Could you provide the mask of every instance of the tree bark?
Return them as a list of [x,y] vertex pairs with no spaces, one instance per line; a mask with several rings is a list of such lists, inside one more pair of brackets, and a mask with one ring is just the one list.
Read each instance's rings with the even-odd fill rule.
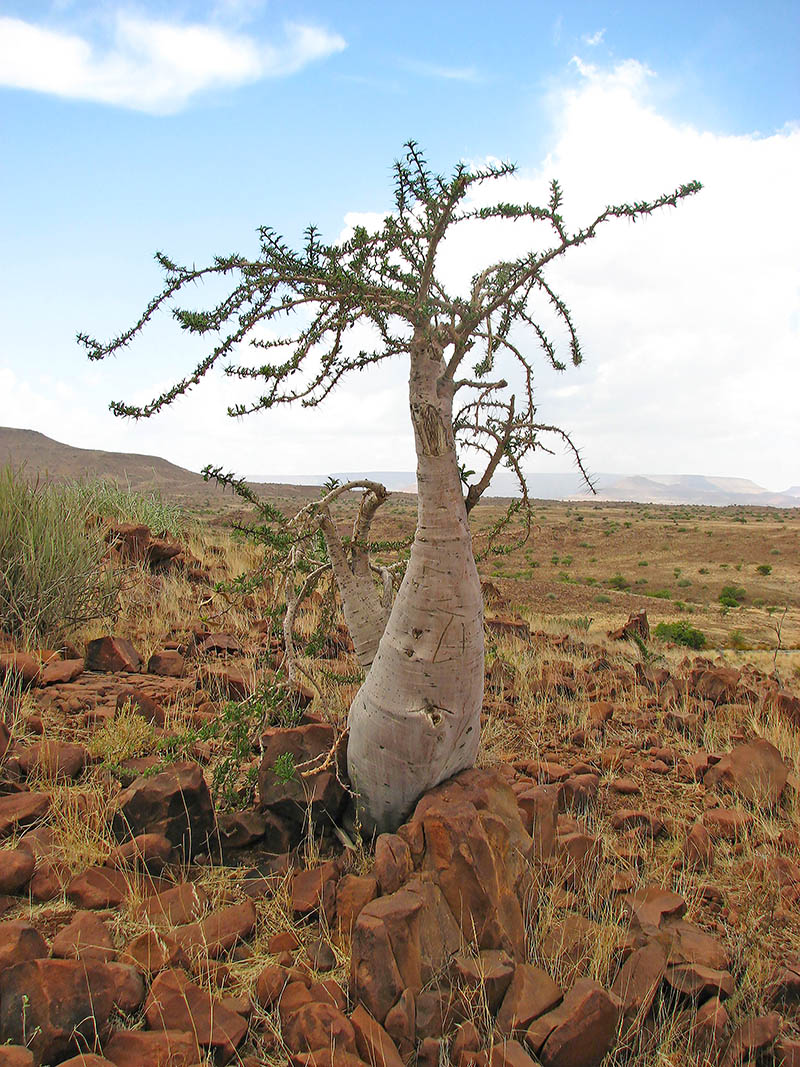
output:
[[474,763],[478,749],[484,678],[483,606],[456,457],[452,426],[452,384],[442,381],[444,366],[441,347],[429,337],[415,336],[412,346],[409,393],[417,456],[418,522],[409,562],[371,668],[349,711],[348,771],[355,788],[362,830],[368,834],[394,830],[407,816],[417,798],[429,788]]

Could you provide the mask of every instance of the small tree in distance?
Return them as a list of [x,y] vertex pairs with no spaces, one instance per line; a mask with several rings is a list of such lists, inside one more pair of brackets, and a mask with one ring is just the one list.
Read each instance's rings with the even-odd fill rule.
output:
[[[346,617],[368,673],[349,711],[348,770],[356,792],[362,825],[368,833],[396,829],[421,793],[475,762],[478,746],[484,679],[483,603],[467,518],[501,462],[518,476],[524,505],[528,499],[522,462],[548,430],[570,442],[563,430],[536,421],[531,340],[555,369],[565,369],[547,323],[560,322],[573,365],[582,360],[572,314],[547,281],[545,269],[571,249],[587,243],[611,218],[639,219],[699,191],[694,181],[652,201],[608,206],[584,228],[569,231],[561,214],[562,193],[554,180],[546,206],[500,202],[474,207],[477,189],[513,173],[510,163],[473,170],[459,162],[449,179],[433,172],[412,141],[404,159],[395,163],[395,209],[373,233],[359,226],[348,240],[330,245],[310,226],[300,251],[291,250],[270,228],[261,227],[258,257],[221,256],[204,268],[182,267],[160,252],[155,256],[166,274],[164,287],[129,330],[105,344],[79,334],[91,359],[100,359],[127,346],[165,304],[184,331],[213,338],[212,347],[192,372],[144,407],[113,402],[114,414],[137,419],[153,415],[187,392],[220,362],[229,376],[263,383],[261,397],[228,410],[234,417],[287,404],[317,407],[348,374],[400,355],[409,360],[409,403],[417,458],[418,520],[407,568],[390,608],[357,544],[345,559],[323,508],[319,511]],[[462,296],[450,292],[440,273],[442,242],[459,226],[492,219],[545,225],[550,236],[544,249],[485,264]],[[206,311],[171,305],[188,286],[213,276],[229,278],[228,295]],[[465,446],[485,456],[484,470],[465,486],[458,452]],[[359,485],[364,491],[362,537],[381,499],[382,487]],[[367,324],[374,346],[358,350],[349,343],[353,329]],[[255,349],[255,363],[229,362],[246,340]],[[513,393],[507,382],[512,367],[518,370],[521,387]]]

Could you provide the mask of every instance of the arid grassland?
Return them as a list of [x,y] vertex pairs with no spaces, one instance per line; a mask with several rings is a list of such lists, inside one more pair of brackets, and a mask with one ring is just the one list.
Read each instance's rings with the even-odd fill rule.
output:
[[[346,712],[363,676],[325,580],[298,613],[305,684],[286,688],[280,625],[284,595],[274,573],[261,584],[234,582],[263,563],[259,550],[230,527],[253,519],[230,496],[190,499],[180,508],[110,492],[78,495],[70,505],[97,555],[92,571],[104,581],[84,618],[60,619],[31,595],[25,627],[5,599],[0,675],[0,1066],[57,1063],[190,1067],[197,1062],[399,1067],[399,1063],[464,1067],[800,1064],[800,510],[723,509],[595,503],[536,503],[530,537],[507,553],[485,551],[508,501],[484,500],[471,515],[486,607],[486,683],[479,768],[425,799],[397,834],[362,840],[347,797]],[[398,494],[383,505],[373,538],[397,542],[414,534],[415,497]],[[263,487],[273,504],[290,514],[318,490]],[[336,518],[352,522],[355,500],[341,502]],[[26,562],[28,589],[44,553]],[[39,519],[51,531],[64,512]]]

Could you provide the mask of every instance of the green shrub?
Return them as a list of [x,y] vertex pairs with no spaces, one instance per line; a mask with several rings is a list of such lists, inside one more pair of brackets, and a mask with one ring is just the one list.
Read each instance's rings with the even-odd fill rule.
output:
[[684,620],[672,622],[659,622],[654,630],[654,635],[659,639],[672,641],[676,643],[697,650],[706,648],[706,637],[701,631]]
[[609,587],[621,591],[630,588],[630,583],[619,573],[611,577],[607,583]]
[[720,604],[726,607],[738,607],[741,601],[746,595],[745,590],[741,587],[733,585],[725,585],[722,589],[719,595],[718,600]]
[[652,591],[645,594],[652,597],[660,599],[668,600],[672,598],[671,590],[666,589]]
[[768,564],[762,564],[758,565],[756,569],[759,574],[766,576],[770,574],[772,569],[772,566]]
[[120,577],[102,563],[108,549],[102,528],[93,521],[94,515],[85,498],[68,488],[27,482],[21,470],[7,466],[0,469],[0,627],[25,646],[56,643],[77,627],[91,620],[111,616],[116,608]]
[[732,649],[741,651],[750,648],[749,643],[742,631],[738,629],[734,629],[729,636],[729,645]]
[[87,513],[118,522],[129,522],[147,525],[155,537],[178,536],[185,534],[188,525],[186,515],[181,505],[163,500],[159,491],[155,490],[148,493],[137,492],[128,486],[120,486],[115,483],[98,479],[90,481],[69,483],[60,490],[66,497],[73,498],[76,506],[84,508]]

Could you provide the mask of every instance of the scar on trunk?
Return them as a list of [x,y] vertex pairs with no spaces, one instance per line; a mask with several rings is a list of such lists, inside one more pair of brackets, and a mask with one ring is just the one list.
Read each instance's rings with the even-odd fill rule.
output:
[[448,450],[448,436],[440,413],[434,405],[426,404],[418,407],[414,413],[414,421],[419,435],[423,453],[428,456],[435,457],[443,455]]

